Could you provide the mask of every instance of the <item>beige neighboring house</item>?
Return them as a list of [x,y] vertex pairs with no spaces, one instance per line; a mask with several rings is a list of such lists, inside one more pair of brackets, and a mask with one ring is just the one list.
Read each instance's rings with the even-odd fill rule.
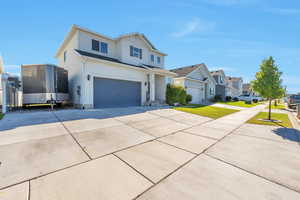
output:
[[75,25],[74,24],[57,51],[56,56],[58,60],[59,66],[68,70],[69,84],[69,92],[74,105],[77,107],[86,108],[126,107],[131,106],[138,106],[159,103],[165,102],[166,78],[175,76],[175,74],[165,69],[164,64],[166,54],[160,51],[141,33],[133,33],[127,34],[114,38],[109,37],[88,29]]
[[227,88],[227,96],[231,96],[233,98],[238,97],[243,94],[243,79],[240,77],[231,77],[227,76],[225,80]]
[[192,102],[190,103],[200,104],[205,103],[211,99],[215,97],[215,93],[216,83],[215,79],[212,77],[205,64],[197,64],[190,66],[182,67],[170,70],[171,71],[177,74],[177,76],[172,80],[172,84],[181,86],[185,88],[188,94],[192,95]]
[[250,83],[247,83],[243,84],[243,89],[242,93],[243,95],[258,96],[253,90],[252,91],[251,84]]

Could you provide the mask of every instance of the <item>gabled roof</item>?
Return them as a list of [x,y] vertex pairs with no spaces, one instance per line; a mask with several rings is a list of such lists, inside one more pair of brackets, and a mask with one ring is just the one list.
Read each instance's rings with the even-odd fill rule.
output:
[[228,81],[241,81],[242,79],[242,77],[233,77],[227,76],[224,78]]
[[205,66],[204,64],[198,64],[194,65],[183,67],[173,69],[169,70],[177,74],[177,77],[184,77],[188,75],[190,73],[196,69],[200,67]]
[[212,71],[210,72],[212,76],[217,75],[221,75],[225,76],[225,74],[224,70],[221,69],[219,70]]
[[56,57],[60,54],[63,49],[68,43],[74,35],[76,32],[78,30],[100,37],[113,41],[117,41],[123,38],[134,36],[140,37],[145,43],[152,51],[162,55],[165,56],[167,56],[168,55],[162,52],[161,52],[155,48],[153,44],[149,41],[145,35],[140,33],[131,33],[122,35],[116,38],[112,38],[96,32],[80,26],[76,25],[72,25],[71,29],[60,46],[56,53]]
[[149,70],[156,73],[161,74],[162,74],[174,77],[176,74],[168,70],[157,67],[156,67],[149,65],[141,64],[143,65],[135,65],[127,63],[122,62],[119,60],[114,58],[103,56],[101,55],[88,52],[76,49],[75,50],[79,55],[84,56],[101,60],[108,61],[120,64],[127,65],[133,67],[134,67],[145,70]]
[[135,67],[146,69],[145,67],[131,64],[122,62],[117,59],[109,57],[103,56],[101,55],[88,52],[76,49],[75,50],[76,52],[83,56],[85,56],[89,57],[103,60],[117,63],[122,64],[129,65]]

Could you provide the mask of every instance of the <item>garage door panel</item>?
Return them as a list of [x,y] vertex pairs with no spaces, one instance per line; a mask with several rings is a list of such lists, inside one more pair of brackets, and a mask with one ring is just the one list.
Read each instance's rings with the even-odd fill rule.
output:
[[192,96],[192,100],[191,103],[200,104],[202,102],[203,96],[201,89],[197,88],[187,88],[187,94],[190,94]]
[[102,78],[95,77],[94,80],[94,107],[96,108],[117,107],[140,106],[141,104],[141,83],[139,82],[122,80]]

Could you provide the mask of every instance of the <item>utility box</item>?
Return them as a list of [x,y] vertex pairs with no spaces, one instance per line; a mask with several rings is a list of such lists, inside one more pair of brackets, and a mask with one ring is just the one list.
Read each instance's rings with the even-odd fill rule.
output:
[[51,104],[49,103],[59,104],[68,102],[69,98],[68,89],[68,72],[64,69],[54,65],[48,64],[41,64],[39,65],[22,65],[21,68],[22,83],[23,95],[23,105],[36,104]]

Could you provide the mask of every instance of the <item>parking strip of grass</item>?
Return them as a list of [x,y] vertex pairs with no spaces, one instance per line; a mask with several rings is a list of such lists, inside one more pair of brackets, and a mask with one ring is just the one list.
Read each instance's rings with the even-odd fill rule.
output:
[[[283,104],[278,104],[276,107],[273,103],[271,106],[271,109],[278,109],[282,110],[286,109],[286,106]],[[266,106],[266,109],[269,109],[269,106]]]
[[232,106],[242,107],[249,108],[259,105],[259,103],[246,104],[244,101],[235,101],[237,102],[231,101],[233,102],[218,102],[216,103],[224,104]]
[[248,123],[262,125],[281,126],[279,127],[293,128],[292,124],[289,119],[288,114],[278,113],[272,113],[272,119],[275,120],[282,121],[280,122],[271,122],[259,120],[260,119],[268,119],[268,113],[266,112],[261,112],[246,122]]
[[218,107],[201,105],[188,105],[190,106],[179,107],[175,107],[174,109],[185,112],[194,114],[211,118],[216,119],[230,114],[240,111],[238,110],[230,109],[226,108],[222,108]]

